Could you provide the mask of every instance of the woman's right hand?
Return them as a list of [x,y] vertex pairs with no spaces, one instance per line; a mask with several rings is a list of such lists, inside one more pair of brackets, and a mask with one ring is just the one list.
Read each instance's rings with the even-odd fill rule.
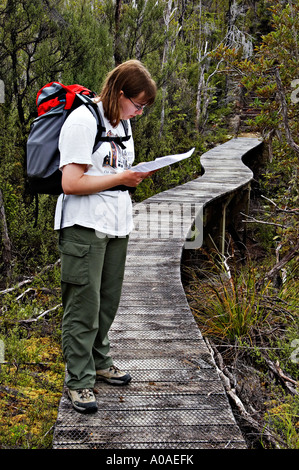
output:
[[146,177],[150,176],[153,172],[139,172],[131,170],[125,170],[124,172],[120,174],[122,178],[122,184],[129,187],[135,187],[143,181]]
[[154,172],[137,172],[130,170],[126,170],[120,173],[95,176],[88,175],[85,173],[86,169],[86,165],[71,163],[62,168],[62,186],[65,194],[82,195],[88,195],[112,188],[119,185],[122,185],[130,187],[135,187],[142,182],[143,179],[151,175]]

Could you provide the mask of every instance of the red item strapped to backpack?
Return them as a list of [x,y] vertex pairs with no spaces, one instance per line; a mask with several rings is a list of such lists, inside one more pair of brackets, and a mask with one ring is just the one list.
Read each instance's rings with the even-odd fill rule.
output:
[[55,81],[47,84],[38,91],[36,101],[38,116],[42,115],[48,112],[53,108],[63,103],[65,111],[72,108],[72,107],[77,94],[87,96],[90,98],[94,98],[96,95],[96,93],[81,85],[76,84],[67,86]]

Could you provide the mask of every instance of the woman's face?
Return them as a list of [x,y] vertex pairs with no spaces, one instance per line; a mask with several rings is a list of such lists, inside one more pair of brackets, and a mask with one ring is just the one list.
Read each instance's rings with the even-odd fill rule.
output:
[[131,119],[137,115],[141,115],[146,104],[144,98],[145,93],[141,92],[138,96],[134,98],[130,98],[125,95],[123,91],[121,91],[120,94],[119,102],[120,108],[120,118],[123,120]]

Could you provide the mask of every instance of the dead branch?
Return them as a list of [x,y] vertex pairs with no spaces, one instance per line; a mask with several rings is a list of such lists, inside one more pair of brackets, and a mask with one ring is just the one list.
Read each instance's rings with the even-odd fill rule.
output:
[[62,307],[62,303],[61,303],[57,305],[56,306],[49,309],[45,311],[39,315],[35,318],[25,319],[19,320],[20,323],[29,323],[36,322],[40,319],[44,317],[51,312],[52,312]]
[[253,217],[248,215],[241,212],[239,213],[247,218],[247,220],[242,220],[243,223],[256,223],[260,224],[271,225],[279,227],[284,228],[286,229],[287,227],[281,224],[276,223],[274,222],[270,222],[259,220]]
[[26,289],[23,293],[18,296],[17,296],[15,300],[18,301],[20,300],[29,293],[32,292],[36,293],[36,289],[32,288],[27,288],[29,289]]
[[16,300],[14,301],[18,301],[20,300],[28,294],[32,292],[35,296],[39,292],[41,292],[45,294],[53,294],[53,290],[52,290],[48,288],[41,287],[37,288],[32,288],[32,287],[27,289],[14,299]]
[[29,283],[33,282],[34,278],[30,278],[23,281],[22,281],[15,286],[10,288],[8,288],[4,290],[0,291],[0,294],[5,294],[20,288]]
[[267,273],[265,275],[264,279],[260,281],[258,281],[257,285],[258,289],[264,281],[273,279],[284,266],[298,254],[299,246],[299,241],[298,241],[294,248],[290,249],[288,253],[278,262],[274,265],[272,269]]
[[[24,297],[29,293],[32,292],[36,293],[37,290],[33,288],[29,288],[25,290],[25,291],[15,298],[15,301],[19,301],[20,300]],[[0,313],[2,313],[5,309],[6,311],[6,306],[4,306],[0,308]]]
[[293,214],[299,214],[299,209],[284,209],[279,207],[274,201],[270,199],[265,196],[261,195],[262,198],[265,199],[273,205],[274,205],[275,209],[279,212],[283,212]]
[[298,382],[287,376],[281,369],[278,361],[274,364],[269,358],[263,355],[264,356],[262,356],[272,373],[279,379],[282,384],[290,393],[294,395],[298,395],[298,390],[292,386],[291,387],[290,383],[298,387]]
[[[237,396],[235,388],[232,387],[230,378],[224,373],[225,367],[222,371],[220,364],[218,366],[216,359],[215,364],[217,371],[224,386],[225,390],[227,394],[231,399],[240,413],[241,417],[254,429],[257,430],[259,434],[263,435],[275,448],[279,448],[278,442],[278,438],[273,436],[269,429],[265,426],[259,424],[247,411],[244,405],[238,396]],[[216,353],[217,359],[219,354],[215,347],[212,346],[207,338],[204,338],[208,348],[213,358],[215,359],[215,355]],[[222,357],[220,363],[223,364]]]
[[7,393],[5,394],[11,395],[15,397],[19,396],[24,398],[25,397],[26,397],[23,393],[18,390],[11,388],[7,386],[0,385],[0,391]]
[[12,287],[8,288],[4,290],[0,291],[0,294],[6,294],[13,291],[18,289],[28,284],[33,282],[36,278],[43,275],[44,273],[60,264],[60,259],[53,264],[48,265],[44,268],[41,271],[41,272],[27,279],[22,281],[16,285]]

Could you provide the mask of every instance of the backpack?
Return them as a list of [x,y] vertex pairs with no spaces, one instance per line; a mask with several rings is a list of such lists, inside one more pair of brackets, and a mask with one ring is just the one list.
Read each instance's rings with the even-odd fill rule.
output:
[[31,125],[26,148],[26,164],[29,189],[32,194],[45,194],[58,195],[63,193],[61,182],[61,171],[59,170],[60,154],[58,147],[59,136],[61,128],[66,119],[72,111],[81,105],[85,105],[94,116],[97,122],[97,133],[94,145],[93,152],[105,141],[112,141],[124,147],[123,142],[129,140],[128,131],[128,125],[126,121],[122,121],[125,131],[125,137],[110,137],[105,135],[106,131],[102,118],[97,105],[92,99],[97,95],[87,88],[77,84],[67,86],[55,81],[47,84],[38,91],[36,101],[38,115]]

